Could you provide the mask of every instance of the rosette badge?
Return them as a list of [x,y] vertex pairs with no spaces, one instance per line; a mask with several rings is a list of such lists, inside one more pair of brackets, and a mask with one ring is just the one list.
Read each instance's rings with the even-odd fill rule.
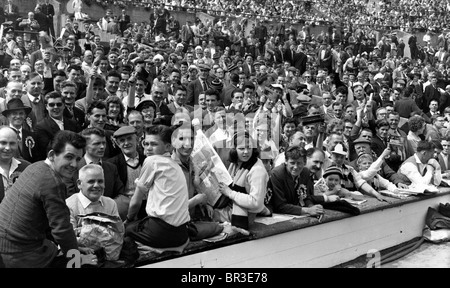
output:
[[35,145],[35,141],[31,136],[27,136],[29,137],[26,137],[25,142],[25,146],[29,149],[29,153],[32,158],[32,149],[33,149]]

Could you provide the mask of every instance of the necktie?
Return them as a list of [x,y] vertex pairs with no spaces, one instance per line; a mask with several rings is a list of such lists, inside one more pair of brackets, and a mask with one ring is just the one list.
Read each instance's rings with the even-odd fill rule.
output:
[[33,104],[37,105],[39,102],[39,97],[35,97],[33,101]]
[[205,81],[200,82],[202,83],[203,91],[206,91],[207,90],[207,86]]
[[23,148],[22,138],[20,132],[20,130],[12,128],[15,130],[15,131],[17,135],[18,141],[19,153],[22,154]]
[[67,106],[67,110],[69,111],[71,118],[74,116],[73,113],[73,108],[71,106]]

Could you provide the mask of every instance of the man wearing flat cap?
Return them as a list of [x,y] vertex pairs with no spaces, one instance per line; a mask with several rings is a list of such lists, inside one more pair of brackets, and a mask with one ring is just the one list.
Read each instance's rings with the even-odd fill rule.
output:
[[129,205],[130,200],[135,190],[135,181],[139,176],[145,157],[138,147],[140,147],[137,138],[136,129],[132,126],[123,126],[114,132],[113,137],[116,144],[121,150],[121,153],[106,161],[115,165],[118,171],[118,175],[124,186],[123,193],[119,194],[114,199],[117,205],[119,214],[122,219],[125,220]]
[[212,80],[209,73],[211,68],[209,65],[205,64],[199,64],[198,67],[199,73],[199,77],[195,80],[190,82],[187,87],[187,100],[186,104],[191,106],[198,105],[198,97],[200,93],[205,91],[211,88],[211,80]]

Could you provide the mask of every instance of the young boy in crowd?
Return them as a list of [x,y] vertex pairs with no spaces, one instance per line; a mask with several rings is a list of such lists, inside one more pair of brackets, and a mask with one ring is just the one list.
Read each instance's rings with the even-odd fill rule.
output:
[[134,240],[154,248],[173,248],[177,251],[184,249],[188,242],[189,238],[186,224],[190,221],[188,191],[184,174],[179,164],[171,158],[172,147],[171,143],[172,139],[172,133],[179,126],[173,126],[155,125],[146,129],[145,136],[143,143],[145,154],[147,157],[143,164],[139,177],[136,184],[136,190],[130,202],[126,223],[127,224],[135,219],[140,208],[143,199],[147,198],[146,210],[148,217],[130,224],[126,229],[126,236],[130,237]]

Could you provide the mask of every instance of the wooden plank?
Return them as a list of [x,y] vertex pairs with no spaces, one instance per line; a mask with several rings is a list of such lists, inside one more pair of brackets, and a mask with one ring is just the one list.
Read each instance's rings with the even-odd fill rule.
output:
[[405,242],[421,235],[428,207],[433,207],[440,203],[450,202],[450,195],[444,195],[439,197],[424,200],[339,220],[254,240],[220,248],[147,265],[139,268],[154,267],[167,268],[171,267],[186,268],[202,267],[219,268],[253,268],[276,267],[331,267],[354,259],[365,254],[372,249],[382,250]]

